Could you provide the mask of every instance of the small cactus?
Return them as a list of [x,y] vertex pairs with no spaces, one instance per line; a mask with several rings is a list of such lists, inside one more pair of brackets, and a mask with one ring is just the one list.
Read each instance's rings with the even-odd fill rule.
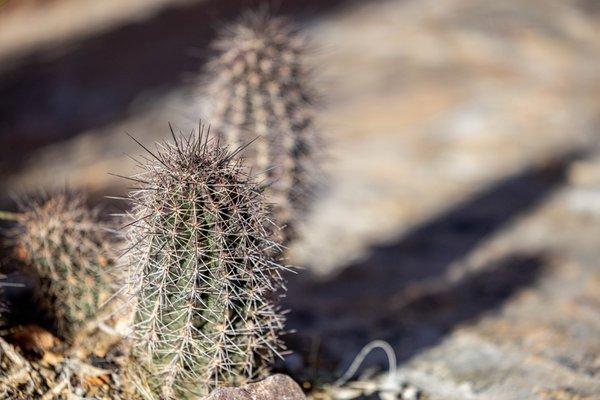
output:
[[235,154],[210,142],[202,127],[199,134],[178,138],[173,134],[174,143],[162,143],[141,162],[142,171],[131,178],[140,187],[129,194],[133,206],[127,218],[131,221],[123,231],[128,246],[123,261],[130,271],[131,280],[127,288],[135,308],[133,326],[133,356],[144,367],[144,392],[150,391],[160,398],[181,398],[204,394],[218,385],[236,385],[263,375],[282,346],[278,337],[285,320],[272,301],[273,294],[282,288],[281,266],[271,258],[278,245],[270,239],[271,223],[263,205],[260,189],[234,158]]
[[85,322],[94,317],[111,295],[111,280],[107,270],[112,260],[108,239],[103,224],[99,221],[97,210],[91,210],[85,206],[84,196],[74,193],[65,191],[55,195],[45,195],[38,199],[29,199],[20,203],[21,212],[16,215],[17,225],[8,233],[15,245],[16,257],[30,267],[34,268],[40,282],[38,300],[44,311],[49,313],[56,332],[64,339],[70,341]]
[[282,17],[271,17],[266,13],[250,13],[232,25],[226,27],[213,45],[217,55],[208,65],[204,80],[203,94],[210,102],[207,112],[213,128],[232,149],[259,137],[255,144],[244,151],[242,155],[249,160],[255,172],[266,173],[265,185],[267,200],[274,204],[274,216],[278,224],[284,227],[283,243],[287,244],[296,236],[297,224],[306,210],[315,183],[321,151],[321,140],[314,126],[314,119],[316,98],[312,74],[304,59],[309,47],[305,38]]

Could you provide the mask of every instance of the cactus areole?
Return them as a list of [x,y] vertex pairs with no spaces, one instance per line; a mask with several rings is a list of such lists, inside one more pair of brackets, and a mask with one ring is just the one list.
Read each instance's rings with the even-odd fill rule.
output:
[[239,149],[231,152],[208,139],[208,133],[201,127],[200,132],[186,137],[173,134],[173,142],[158,144],[156,150],[149,151],[139,162],[142,172],[129,178],[137,185],[129,196],[133,206],[128,216],[129,222],[123,231],[128,245],[123,260],[130,269],[128,291],[135,305],[133,335],[135,344],[133,353],[145,370],[149,387],[161,398],[185,398],[192,395],[205,394],[214,387],[235,385],[263,376],[282,347],[279,337],[285,320],[272,301],[275,293],[281,293],[283,267],[271,258],[278,246],[270,239],[273,229],[258,185],[248,176],[235,156]]

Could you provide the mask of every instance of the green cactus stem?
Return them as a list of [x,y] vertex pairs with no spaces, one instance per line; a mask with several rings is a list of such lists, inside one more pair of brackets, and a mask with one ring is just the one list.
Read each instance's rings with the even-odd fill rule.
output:
[[124,229],[125,242],[129,244],[122,262],[130,269],[127,291],[135,308],[133,331],[134,346],[133,355],[142,365],[150,391],[160,398],[187,398],[208,393],[212,388],[222,385],[236,385],[264,375],[282,347],[279,337],[285,319],[273,302],[273,294],[282,290],[281,266],[271,256],[279,246],[271,238],[272,227],[269,215],[265,209],[260,187],[250,177],[235,156],[239,149],[232,152],[213,144],[201,127],[199,134],[186,137],[173,135],[173,141],[160,144],[140,161],[141,171],[130,178],[138,187],[129,194],[133,207],[126,217],[130,221]]

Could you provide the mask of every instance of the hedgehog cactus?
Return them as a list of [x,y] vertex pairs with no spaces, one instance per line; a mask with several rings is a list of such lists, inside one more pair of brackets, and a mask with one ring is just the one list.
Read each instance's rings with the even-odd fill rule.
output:
[[63,339],[71,340],[84,323],[94,317],[110,296],[112,286],[108,266],[112,259],[107,236],[103,224],[98,220],[98,211],[87,208],[83,196],[74,193],[62,192],[62,193],[37,199],[30,199],[21,203],[21,212],[16,216],[17,224],[11,233],[18,258],[35,270],[40,282],[39,301],[52,318],[57,332]]
[[315,95],[313,80],[304,58],[308,50],[307,41],[282,18],[271,18],[265,13],[247,15],[231,26],[225,28],[213,46],[218,54],[209,64],[206,73],[203,93],[210,101],[208,113],[212,126],[230,147],[237,147],[258,137],[257,142],[243,153],[255,171],[267,174],[265,189],[268,201],[275,205],[274,216],[279,225],[285,227],[283,240],[287,244],[295,235],[296,225],[307,207],[309,194],[313,189],[320,151],[320,139],[314,127]]
[[143,367],[146,385],[160,398],[181,398],[205,393],[218,385],[235,385],[263,375],[281,348],[278,336],[283,326],[283,318],[272,301],[273,295],[282,288],[281,266],[270,257],[278,246],[270,239],[271,223],[263,205],[260,189],[247,174],[239,161],[234,160],[235,153],[211,144],[200,128],[200,135],[178,138],[173,134],[174,143],[162,143],[141,162],[141,172],[130,178],[140,186],[129,194],[133,205],[128,217],[130,221],[124,233],[128,246],[124,260],[130,269],[128,290],[135,308],[133,328],[134,349],[133,354]]

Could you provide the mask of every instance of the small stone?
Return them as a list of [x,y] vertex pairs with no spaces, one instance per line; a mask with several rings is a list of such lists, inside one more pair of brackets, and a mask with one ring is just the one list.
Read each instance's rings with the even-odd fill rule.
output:
[[281,374],[276,374],[256,383],[252,383],[236,388],[225,388],[217,389],[203,400],[305,400],[306,398],[298,384],[289,377]]

